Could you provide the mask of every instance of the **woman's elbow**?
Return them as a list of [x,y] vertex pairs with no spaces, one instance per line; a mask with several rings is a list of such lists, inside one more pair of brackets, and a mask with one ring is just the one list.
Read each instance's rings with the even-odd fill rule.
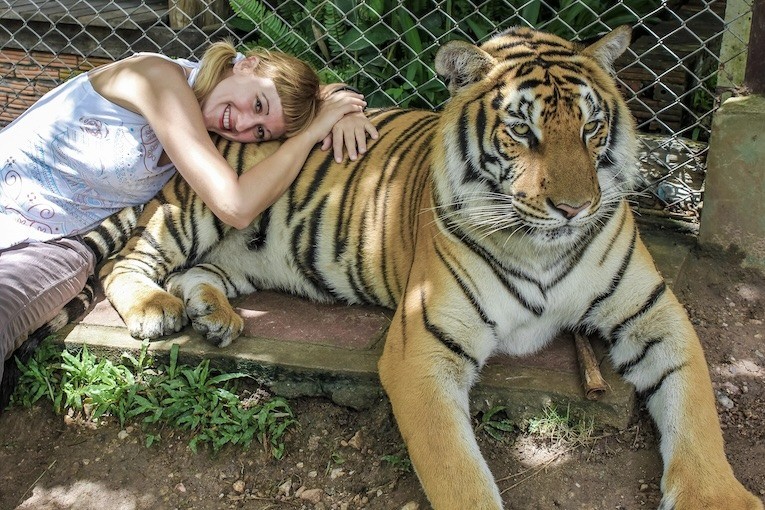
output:
[[251,220],[247,218],[245,214],[238,213],[231,211],[221,211],[215,214],[221,222],[235,229],[240,230],[247,228],[250,224]]
[[231,227],[238,230],[242,230],[246,228],[250,225],[251,221],[247,221],[247,220],[240,217],[235,216],[225,220],[221,220],[225,223]]

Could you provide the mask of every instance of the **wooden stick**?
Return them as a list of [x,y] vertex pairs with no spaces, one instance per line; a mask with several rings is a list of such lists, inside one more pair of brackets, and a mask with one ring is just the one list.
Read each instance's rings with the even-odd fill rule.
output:
[[574,332],[575,346],[586,398],[589,400],[598,400],[606,391],[608,386],[603,378],[594,352],[591,344],[589,338],[577,332]]

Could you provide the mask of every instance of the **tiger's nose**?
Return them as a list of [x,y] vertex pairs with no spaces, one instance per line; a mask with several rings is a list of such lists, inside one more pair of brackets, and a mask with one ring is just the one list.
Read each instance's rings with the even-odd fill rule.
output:
[[587,201],[580,205],[571,205],[564,202],[556,203],[549,199],[548,198],[548,202],[551,207],[565,218],[569,220],[573,218],[578,214],[590,206],[591,201]]

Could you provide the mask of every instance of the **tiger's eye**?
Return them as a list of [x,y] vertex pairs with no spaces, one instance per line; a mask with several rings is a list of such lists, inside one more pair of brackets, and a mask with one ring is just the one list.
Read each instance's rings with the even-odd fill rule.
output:
[[585,134],[591,134],[595,132],[600,126],[600,122],[598,121],[591,121],[586,123],[583,127],[583,129]]
[[527,136],[529,134],[530,130],[529,126],[525,124],[518,123],[511,126],[511,129],[514,134],[518,136],[523,137]]

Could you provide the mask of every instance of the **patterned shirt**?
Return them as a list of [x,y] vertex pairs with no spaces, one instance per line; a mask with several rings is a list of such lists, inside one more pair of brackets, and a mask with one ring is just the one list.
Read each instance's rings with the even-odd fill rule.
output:
[[[158,165],[164,150],[145,118],[107,100],[93,89],[87,74],[83,73],[47,93],[29,109],[0,132],[0,249],[24,242],[43,241],[86,232],[113,213],[125,207],[148,202],[172,176],[175,170],[172,164]],[[193,70],[189,78],[189,86],[193,84],[199,64],[182,59],[173,61]]]

